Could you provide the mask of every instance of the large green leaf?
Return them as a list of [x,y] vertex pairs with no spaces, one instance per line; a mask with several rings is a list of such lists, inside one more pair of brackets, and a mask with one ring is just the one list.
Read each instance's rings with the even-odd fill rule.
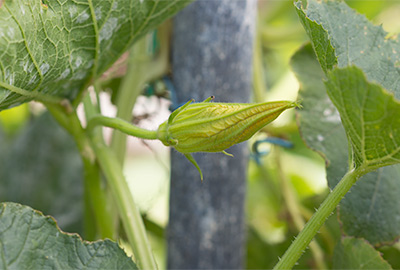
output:
[[[364,167],[364,173],[383,166],[397,163],[399,159],[398,146],[398,120],[399,102],[395,99],[400,97],[400,81],[398,77],[399,45],[397,40],[385,38],[386,34],[380,26],[374,26],[363,16],[356,13],[343,2],[310,0],[305,8],[300,1],[296,3],[299,16],[310,38],[318,60],[325,73],[320,73],[321,80],[327,74],[327,84],[330,95],[339,111],[347,136],[334,139],[328,138],[310,128],[303,135],[310,146],[324,152],[331,164],[327,169],[329,183],[332,188],[341,178],[349,167]],[[344,231],[351,235],[368,239],[373,244],[389,243],[400,236],[400,212],[397,196],[400,190],[399,165],[379,169],[363,177],[340,204],[340,215]],[[344,146],[346,137],[349,138],[349,154],[335,155],[329,160],[330,153],[347,153]],[[325,142],[320,144],[328,149],[318,148],[318,144],[307,139],[307,135]],[[330,124],[317,129],[336,131]],[[336,57],[336,64],[328,65],[324,63],[333,63],[332,57]],[[314,119],[308,119],[305,113],[306,122],[311,124]],[[320,110],[320,117],[325,118],[324,111]],[[320,96],[321,103],[327,96]],[[342,70],[329,71],[336,67]],[[383,88],[392,91],[392,95]],[[336,144],[336,150],[332,145]]]
[[326,92],[326,88],[323,81],[326,78],[320,66],[310,45],[308,44],[297,52],[292,58],[291,65],[300,83],[299,97],[302,101],[303,109],[297,112],[301,134],[303,138],[308,146],[322,155],[327,162],[328,179],[331,187],[335,186],[346,172],[348,168],[347,155],[348,155],[346,133],[341,123],[341,119],[339,113],[329,98]]
[[332,101],[338,109],[345,129],[350,142],[353,166],[358,167],[364,167],[366,171],[371,171],[378,168],[389,165],[400,163],[400,102],[394,99],[393,94],[389,93],[379,85],[368,82],[365,77],[362,71],[355,66],[340,69],[336,69],[329,73],[329,79],[326,83],[328,93]]
[[75,144],[70,135],[56,123],[49,113],[45,113],[40,116],[34,116],[18,134],[12,138],[3,137],[0,141],[0,201],[11,201],[25,204],[55,217],[58,223],[63,230],[70,232],[82,232],[83,223],[83,179],[82,162]]
[[339,211],[339,216],[342,223],[343,231],[348,235],[364,238],[374,245],[393,244],[400,236],[400,205],[398,200],[400,192],[400,165],[395,165],[387,167],[380,168],[363,176],[345,197],[340,204]]
[[[309,35],[310,39],[319,61],[324,70],[332,68],[335,61],[339,68],[354,65],[362,69],[369,81],[374,81],[380,84],[386,89],[393,92],[396,98],[400,99],[400,86],[398,62],[400,61],[400,46],[397,39],[386,39],[387,33],[383,30],[381,26],[375,26],[365,18],[365,16],[359,14],[346,5],[346,3],[341,1],[323,1],[309,0],[306,8],[303,7],[300,1],[296,3],[298,14],[303,25]],[[323,65],[324,62],[332,63],[329,65]],[[336,57],[336,61],[331,58]]]
[[360,239],[346,237],[341,240],[336,247],[334,252],[333,261],[333,269],[392,269],[389,263],[384,260],[381,256],[379,252],[374,249],[371,245],[364,240]]
[[[312,148],[322,154],[327,163],[327,176],[329,185],[332,189],[343,176],[348,168],[348,148],[346,135],[338,112],[328,97],[323,80],[325,76],[309,44],[297,52],[292,59],[292,66],[302,86],[299,93],[304,108],[298,112],[299,116],[300,131],[305,142]],[[379,244],[391,242],[400,236],[400,205],[397,200],[400,193],[400,166],[396,165],[379,169],[363,176],[340,203],[340,218],[343,230],[349,235],[366,238],[371,244]]]
[[45,216],[29,207],[14,203],[0,203],[0,244],[1,248],[0,265],[5,269],[137,269],[135,264],[116,243],[109,240],[99,241],[91,243],[84,241],[76,234],[66,234],[59,230],[54,219]]
[[103,73],[136,40],[145,33],[187,5],[192,0],[172,0],[168,1],[146,0],[64,1],[48,0],[44,1],[30,0],[16,0],[14,1],[4,1],[0,8],[0,109],[34,99],[48,99],[55,96],[73,98],[95,77]]

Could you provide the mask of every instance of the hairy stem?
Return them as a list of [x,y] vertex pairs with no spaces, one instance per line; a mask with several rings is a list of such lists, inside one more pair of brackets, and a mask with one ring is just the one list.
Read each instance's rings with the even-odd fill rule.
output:
[[324,201],[293,242],[280,261],[275,265],[274,269],[292,269],[295,264],[301,256],[305,249],[312,240],[327,218],[329,217],[341,200],[359,178],[362,174],[363,169],[359,168],[360,169],[354,169],[346,173],[346,174]]
[[[300,231],[304,227],[305,223],[299,206],[299,202],[297,198],[295,193],[293,192],[292,187],[289,180],[284,173],[282,169],[280,151],[279,147],[274,147],[275,151],[276,163],[281,184],[282,188],[283,197],[286,204],[287,209],[290,215],[297,230]],[[310,249],[314,258],[316,265],[317,269],[327,269],[323,256],[323,252],[317,242],[315,240],[310,243]]]

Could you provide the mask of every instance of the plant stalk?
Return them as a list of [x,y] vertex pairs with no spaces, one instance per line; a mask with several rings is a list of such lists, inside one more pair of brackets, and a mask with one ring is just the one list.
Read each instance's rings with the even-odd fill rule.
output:
[[254,40],[253,59],[253,100],[258,103],[259,102],[264,102],[265,100],[265,94],[267,93],[267,89],[266,85],[267,85],[263,72],[262,53],[262,47],[260,35],[260,25],[261,23],[259,19],[257,22],[257,28],[255,42]]
[[[159,77],[168,72],[169,54],[169,41],[168,24],[164,23],[158,29],[158,35],[160,39],[161,46],[156,58],[154,54],[149,54],[149,36],[146,36],[137,41],[130,50],[130,53],[127,72],[123,79],[117,95],[116,106],[118,110],[116,116],[121,119],[128,121],[130,121],[132,117],[132,111],[137,98],[143,90],[144,84]],[[126,146],[126,134],[122,133],[118,131],[114,131],[111,143],[111,147],[116,154],[118,160],[122,165],[125,158]]]
[[87,132],[92,132],[95,127],[101,125],[99,126],[104,126],[116,129],[126,134],[140,138],[145,139],[153,140],[157,139],[157,131],[152,131],[140,128],[124,120],[117,118],[112,118],[100,115],[96,115],[91,118],[90,119],[87,126]]
[[[284,201],[286,205],[288,213],[289,213],[297,230],[301,231],[305,224],[305,222],[301,213],[298,199],[296,195],[293,191],[289,180],[283,171],[281,161],[281,152],[279,147],[274,147],[275,153],[276,163],[278,171],[278,175],[280,179]],[[327,269],[323,256],[323,252],[316,240],[312,240],[310,244],[310,249],[314,258],[315,263],[317,269]]]
[[[99,169],[95,161],[95,154],[91,148],[89,140],[73,108],[71,112],[69,112],[62,106],[58,104],[51,104],[45,103],[46,107],[53,116],[73,137],[76,143],[82,159],[84,168],[85,206],[85,233],[88,240],[95,240],[95,237],[115,239],[116,237],[116,231],[106,204],[105,193],[101,186],[101,181]],[[93,228],[93,222],[89,219],[94,217],[97,224],[96,228]]]
[[122,171],[122,165],[118,160],[115,153],[110,147],[105,145],[102,132],[100,128],[94,129],[98,124],[111,122],[110,127],[120,126],[122,120],[122,126],[131,129],[132,125],[123,120],[104,117],[100,115],[95,115],[100,112],[93,105],[89,97],[84,98],[85,111],[88,119],[87,132],[91,141],[91,145],[98,163],[107,180],[108,185],[111,197],[116,204],[119,216],[122,220],[124,228],[135,257],[136,262],[140,269],[157,269],[156,261],[153,256],[141,215],[135,204],[130,190]]
[[312,240],[327,218],[329,217],[341,200],[359,178],[362,174],[363,169],[359,168],[348,171],[346,174],[324,201],[316,212],[311,218],[293,242],[280,261],[275,265],[274,269],[292,269],[295,264],[301,256],[303,252]]
[[132,248],[138,265],[140,269],[157,269],[157,265],[153,256],[149,242],[147,238],[146,232],[140,213],[135,204],[129,187],[123,175],[121,165],[118,161],[113,151],[105,145],[101,137],[97,136],[92,136],[92,145],[98,161],[101,168],[108,181],[109,186],[116,201],[121,219],[130,244]]

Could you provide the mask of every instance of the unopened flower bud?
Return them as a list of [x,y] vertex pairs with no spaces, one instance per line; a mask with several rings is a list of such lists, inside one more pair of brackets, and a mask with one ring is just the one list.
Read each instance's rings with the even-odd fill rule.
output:
[[173,112],[167,121],[160,125],[157,132],[158,138],[165,146],[172,146],[178,151],[182,153],[200,170],[197,164],[189,153],[198,152],[224,152],[224,150],[234,145],[247,140],[253,136],[256,132],[275,119],[284,111],[287,109],[299,106],[296,102],[284,101],[270,102],[250,104],[244,103],[217,103],[209,102],[213,98],[210,98],[201,103],[191,103],[192,100],[187,103]]

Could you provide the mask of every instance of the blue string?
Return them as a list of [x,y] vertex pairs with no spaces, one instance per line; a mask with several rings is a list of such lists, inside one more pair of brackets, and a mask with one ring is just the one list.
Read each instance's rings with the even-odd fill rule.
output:
[[175,110],[184,104],[186,103],[179,103],[177,97],[176,91],[173,83],[170,77],[166,76],[164,76],[162,80],[166,86],[166,87],[169,92],[169,93],[171,104],[169,108],[170,111],[174,111]]
[[268,155],[270,151],[263,151],[259,150],[259,148],[260,144],[267,143],[280,146],[286,148],[291,148],[295,145],[291,142],[277,137],[270,137],[261,140],[257,140],[252,146],[252,152],[250,156],[255,160],[258,165],[261,165],[261,157]]

